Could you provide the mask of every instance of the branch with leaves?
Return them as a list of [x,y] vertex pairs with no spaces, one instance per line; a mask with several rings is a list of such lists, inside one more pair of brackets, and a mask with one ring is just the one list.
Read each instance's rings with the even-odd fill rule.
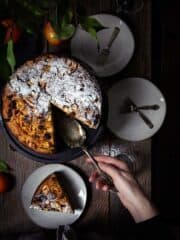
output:
[[8,0],[1,0],[0,3],[0,77],[8,79],[10,74],[14,71],[16,63],[16,58],[14,52],[14,46],[19,40],[23,31],[28,34],[39,35],[39,31],[43,28],[42,33],[49,43],[50,44],[58,45],[62,43],[61,42],[71,38],[75,32],[78,24],[95,39],[98,41],[97,36],[97,32],[105,28],[100,22],[93,18],[86,15],[85,9],[80,1],[71,0],[16,0],[12,1]]

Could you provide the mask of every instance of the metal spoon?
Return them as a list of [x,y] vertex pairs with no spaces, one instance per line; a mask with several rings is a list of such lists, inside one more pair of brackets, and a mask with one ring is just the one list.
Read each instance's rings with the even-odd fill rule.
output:
[[114,185],[112,178],[101,169],[98,164],[95,158],[90,153],[85,145],[86,136],[86,132],[78,121],[67,116],[66,117],[64,114],[59,123],[59,127],[61,131],[62,137],[65,143],[71,148],[81,148],[84,153],[91,159],[92,163],[100,175],[103,179],[106,184],[110,187],[110,191],[115,192],[117,192],[117,190]]

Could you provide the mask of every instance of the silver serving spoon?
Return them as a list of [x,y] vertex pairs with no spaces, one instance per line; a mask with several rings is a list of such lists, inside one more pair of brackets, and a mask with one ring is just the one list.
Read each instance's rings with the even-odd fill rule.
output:
[[63,117],[61,117],[59,124],[58,124],[61,131],[62,137],[65,143],[71,148],[81,148],[84,153],[91,159],[92,163],[100,175],[103,179],[106,184],[110,187],[110,191],[115,192],[117,192],[117,190],[114,185],[112,178],[101,169],[98,164],[95,158],[90,153],[85,145],[86,136],[86,132],[78,121],[67,116],[63,115]]

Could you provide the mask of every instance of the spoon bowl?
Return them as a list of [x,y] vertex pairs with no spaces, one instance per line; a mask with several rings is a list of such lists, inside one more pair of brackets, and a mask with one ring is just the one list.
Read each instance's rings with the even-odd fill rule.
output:
[[103,179],[104,181],[109,187],[112,192],[117,192],[117,191],[114,185],[112,178],[101,169],[98,164],[96,160],[91,154],[88,150],[85,144],[86,138],[86,133],[84,129],[80,123],[77,120],[67,116],[64,113],[61,119],[59,127],[61,131],[62,137],[62,138],[67,145],[71,148],[81,148],[84,153],[91,159],[91,161],[95,168]]

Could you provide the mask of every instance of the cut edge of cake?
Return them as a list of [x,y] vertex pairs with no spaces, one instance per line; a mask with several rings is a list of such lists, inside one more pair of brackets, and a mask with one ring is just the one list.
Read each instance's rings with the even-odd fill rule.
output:
[[[83,124],[91,128],[96,129],[99,125],[101,119],[102,97],[100,88],[95,78],[89,74],[87,70],[74,60],[69,58],[60,58],[54,55],[47,54],[38,57],[33,60],[26,61],[23,65],[16,70],[11,77],[10,81],[6,86],[2,95],[2,99],[3,109],[2,114],[7,126],[10,131],[22,144],[38,153],[47,154],[51,154],[56,152],[56,145],[53,115],[51,111],[51,106],[53,105],[68,115],[78,120]],[[60,97],[58,101],[56,101],[55,97],[51,96],[47,89],[47,81],[37,80],[36,86],[40,89],[40,94],[35,92],[33,84],[34,75],[33,71],[41,71],[36,69],[35,65],[38,64],[42,65],[42,74],[48,75],[48,71],[53,71],[53,63],[51,67],[51,61],[62,61],[62,66],[64,63],[67,67],[62,67],[62,75],[65,68],[74,79],[78,76],[82,74],[82,82],[80,78],[78,89],[81,88],[85,92],[84,97],[82,102],[86,101],[86,93],[90,106],[85,105],[81,106],[80,101],[78,106],[75,99],[70,105],[66,104],[62,105]],[[39,108],[43,104],[46,110],[39,113],[34,104],[36,100],[37,99]],[[43,127],[40,123],[44,119],[44,128],[48,128],[47,133],[36,131],[39,127]],[[27,107],[18,113],[17,114],[18,109],[12,109],[16,107],[16,103]],[[46,94],[48,97],[49,105],[45,104]],[[29,91],[26,87],[30,88],[33,91],[27,95],[26,92]],[[88,88],[91,89],[91,94],[88,92]],[[87,81],[86,85],[83,81]],[[24,85],[26,89],[22,89]],[[70,85],[71,86],[70,80],[68,80]],[[32,98],[34,94],[35,99]],[[76,85],[74,81],[73,85]],[[71,92],[68,88],[69,93]],[[28,120],[31,119],[31,122]],[[88,96],[88,94],[92,95]]]
[[6,85],[4,91],[7,94],[3,94],[3,118],[8,128],[15,138],[17,138],[22,144],[35,151],[44,154],[50,154],[55,153],[56,147],[52,112],[48,111],[43,117],[39,116],[34,117],[32,109],[32,114],[30,114],[30,111],[27,111],[28,106],[23,98],[21,98],[17,95],[12,93]]
[[75,213],[71,203],[69,199],[68,193],[66,191],[64,187],[60,182],[56,174],[57,173],[52,173],[42,181],[35,191],[32,198],[30,208],[32,209],[36,209],[42,211],[52,211],[69,214]]

